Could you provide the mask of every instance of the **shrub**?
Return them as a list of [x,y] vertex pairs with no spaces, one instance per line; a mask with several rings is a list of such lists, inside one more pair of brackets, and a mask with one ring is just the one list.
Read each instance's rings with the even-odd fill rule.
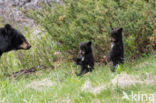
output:
[[[79,43],[85,41],[93,41],[96,59],[103,57],[108,52],[109,46],[109,34],[111,26],[115,28],[123,27],[124,31],[123,32],[124,43],[125,49],[125,57],[136,57],[143,53],[148,52],[155,49],[156,39],[156,20],[155,15],[156,17],[155,9],[156,3],[152,0],[148,2],[141,0],[63,0],[63,3],[55,4],[57,3],[52,3],[51,6],[43,5],[43,9],[39,11],[33,11],[28,15],[31,17],[47,32],[52,39],[57,45],[59,50],[64,51],[73,55],[78,53]],[[153,38],[152,41],[148,38]]]

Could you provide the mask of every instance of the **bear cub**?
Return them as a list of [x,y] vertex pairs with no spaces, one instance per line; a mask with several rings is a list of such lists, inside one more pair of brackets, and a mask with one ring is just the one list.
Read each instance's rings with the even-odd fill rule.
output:
[[23,34],[19,32],[19,31],[13,28],[10,24],[6,24],[4,27],[0,28],[0,57],[4,52],[8,52],[12,50],[17,50],[22,49],[27,50],[31,48],[31,46],[27,41],[23,35]]
[[75,59],[76,63],[76,64],[81,66],[81,70],[79,74],[77,75],[80,76],[88,72],[91,72],[94,68],[94,59],[92,51],[91,44],[92,44],[90,40],[89,42],[85,42],[80,44],[80,56],[79,57]]
[[122,30],[124,29],[120,28],[118,29],[112,29],[110,35],[110,43],[111,41],[110,45],[111,44],[109,52],[107,56],[107,60],[110,64],[110,68],[112,72],[115,72],[115,69],[118,64],[123,64],[124,60],[123,57],[124,59],[124,51],[122,37]]

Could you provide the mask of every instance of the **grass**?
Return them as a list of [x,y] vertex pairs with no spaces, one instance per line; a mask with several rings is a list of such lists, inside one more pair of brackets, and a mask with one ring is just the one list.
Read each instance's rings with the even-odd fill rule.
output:
[[[6,77],[5,79],[0,80],[0,103],[134,103],[137,101],[122,99],[123,95],[123,92],[127,93],[130,97],[132,91],[137,94],[139,93],[148,94],[154,94],[156,89],[156,86],[152,85],[137,84],[129,87],[122,88],[118,86],[114,86],[111,84],[111,80],[119,75],[115,73],[111,73],[109,69],[109,66],[101,64],[96,64],[95,69],[93,72],[88,74],[81,77],[77,77],[74,73],[79,71],[79,68],[73,63],[68,63],[62,62],[58,68],[57,69],[53,69],[49,68],[46,70],[39,71],[32,75],[29,75],[21,76],[15,80],[16,79]],[[141,58],[130,63],[126,63],[123,67],[124,68],[126,73],[130,75],[137,75],[142,76],[143,74],[143,78],[146,72],[150,74],[152,76],[156,76],[156,55],[152,53],[152,55]],[[81,90],[87,82],[88,82],[92,83],[90,85],[86,91]],[[98,90],[100,91],[94,94],[93,92],[96,92],[97,87],[104,87],[104,89]],[[149,103],[149,101],[143,100],[145,101],[141,101],[141,103]],[[48,81],[41,85],[40,82],[46,80],[44,81],[49,80]],[[36,85],[30,85],[35,81],[36,81]],[[36,89],[32,89],[37,85],[39,85]],[[53,84],[49,87],[49,82]],[[155,96],[155,102],[156,100],[156,94]]]

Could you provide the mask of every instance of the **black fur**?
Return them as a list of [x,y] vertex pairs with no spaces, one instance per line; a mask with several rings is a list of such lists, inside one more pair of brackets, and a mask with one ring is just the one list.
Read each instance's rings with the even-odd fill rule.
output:
[[115,67],[119,64],[122,64],[124,61],[123,57],[124,59],[124,51],[122,37],[122,28],[118,28],[120,29],[113,29],[111,30],[110,41],[111,43],[110,50],[107,57],[107,61],[110,62],[110,68],[113,73],[115,71]]
[[5,52],[7,52],[13,50],[26,49],[24,50],[29,49],[31,48],[31,46],[27,41],[23,35],[22,33],[21,33],[17,30],[13,28],[10,24],[6,24],[4,27],[0,28],[0,56]]
[[94,58],[92,53],[91,42],[83,42],[85,43],[81,43],[80,46],[80,57],[76,58],[76,60],[75,60],[77,65],[80,65],[81,66],[81,70],[79,74],[77,75],[79,76],[84,74],[88,72],[91,72],[94,68]]

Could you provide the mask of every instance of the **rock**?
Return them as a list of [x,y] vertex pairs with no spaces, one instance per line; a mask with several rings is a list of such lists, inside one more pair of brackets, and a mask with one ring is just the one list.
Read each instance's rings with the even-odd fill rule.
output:
[[36,25],[33,20],[25,16],[19,9],[27,10],[29,9],[40,10],[41,8],[40,3],[45,3],[49,5],[50,5],[50,2],[60,2],[60,0],[0,0],[0,14],[1,16],[0,21],[4,24],[8,23],[8,22],[12,24],[19,25],[17,26],[21,28],[19,29],[26,27],[30,28],[35,27],[36,27]]
[[106,86],[104,85],[93,87],[90,81],[86,81],[82,87],[81,86],[81,90],[85,92],[89,92],[95,95],[98,94],[106,89]]
[[31,88],[37,91],[41,91],[47,89],[49,87],[50,87],[54,86],[55,82],[54,84],[49,78],[44,78],[46,79],[39,80],[35,80],[31,82],[31,83],[26,86],[26,88]]
[[140,76],[136,76],[125,73],[124,73],[117,75],[112,81],[111,79],[111,83],[115,86],[117,85],[122,88],[132,86],[132,85],[135,86],[137,84],[141,84],[152,85],[156,85],[156,76],[153,76],[153,77],[149,75],[151,74],[147,73],[146,72],[147,77],[143,80],[142,79]]

